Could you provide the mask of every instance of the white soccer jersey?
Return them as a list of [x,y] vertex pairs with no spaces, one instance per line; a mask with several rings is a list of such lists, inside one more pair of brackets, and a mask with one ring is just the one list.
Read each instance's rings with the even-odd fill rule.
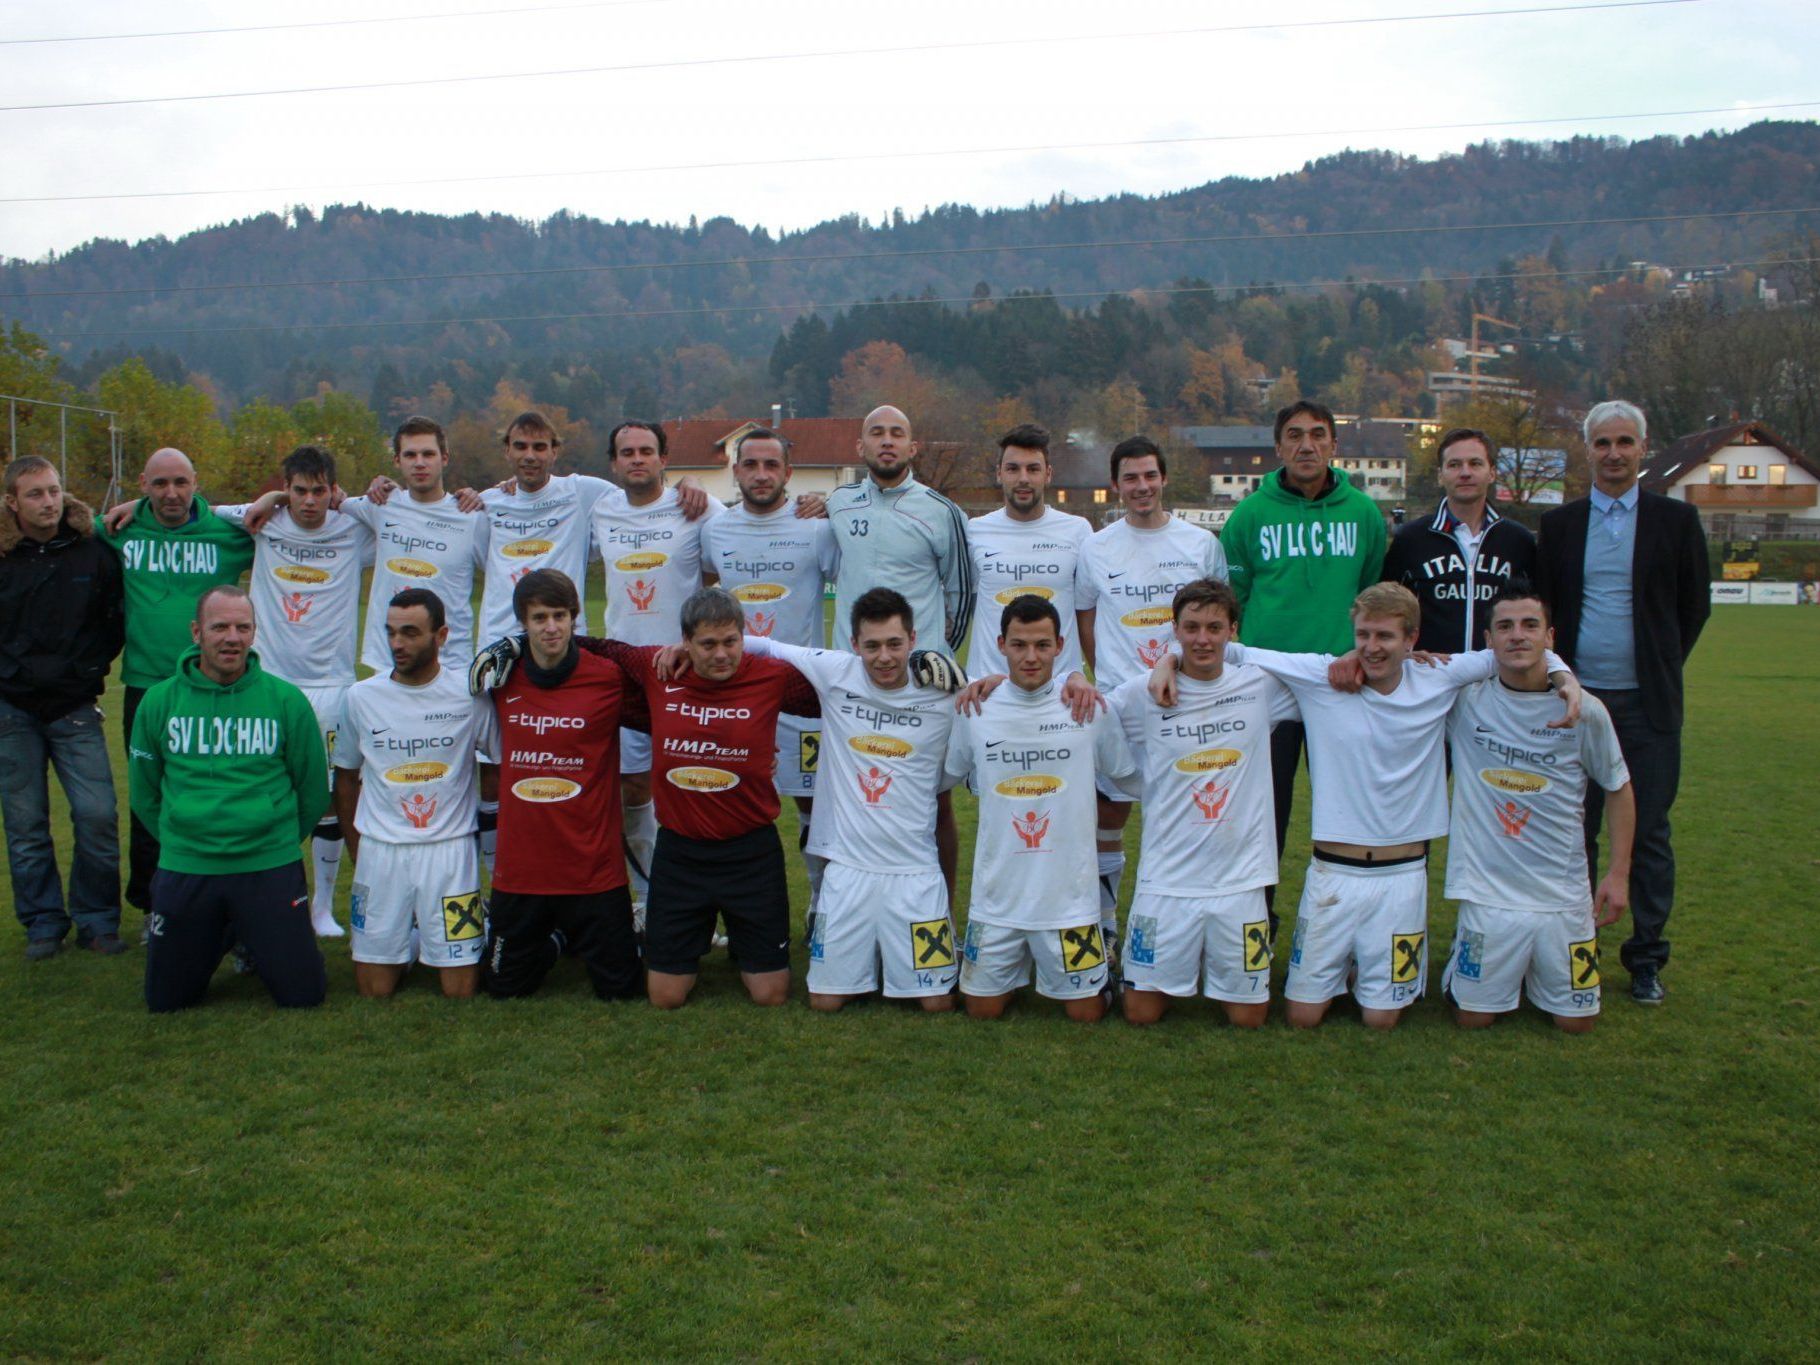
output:
[[746,643],[753,654],[774,656],[794,666],[816,690],[822,704],[822,739],[818,757],[814,815],[806,851],[832,861],[876,872],[905,873],[938,868],[934,835],[937,793],[952,784],[944,779],[944,766],[956,717],[952,695],[912,684],[896,690],[879,689],[870,680],[862,661],[851,653],[799,647],[751,636]]
[[633,506],[622,496],[597,502],[591,516],[594,551],[604,560],[606,605],[603,632],[605,637],[636,645],[673,644],[679,637],[680,610],[684,601],[702,586],[702,527],[727,512],[723,504],[710,497],[705,517],[693,522],[686,520],[676,490],[666,488],[650,505]]
[[1007,671],[1007,664],[997,645],[1003,609],[1019,595],[1033,594],[1052,602],[1060,617],[1064,644],[1056,665],[1056,676],[1065,677],[1082,666],[1075,611],[1091,608],[1094,598],[1086,564],[1086,545],[1093,535],[1091,524],[1081,517],[1048,508],[1035,521],[1014,521],[1003,508],[969,520],[966,531],[977,587],[967,666],[974,678]]
[[[1306,725],[1313,810],[1311,835],[1315,840],[1378,847],[1436,839],[1446,834],[1448,822],[1446,783],[1442,754],[1446,717],[1460,688],[1496,675],[1496,661],[1490,650],[1452,656],[1447,662],[1430,666],[1406,660],[1398,687],[1386,696],[1367,686],[1354,694],[1336,691],[1326,681],[1333,655],[1280,652],[1233,643],[1226,646],[1226,663],[1252,663],[1273,674],[1292,691]],[[1565,666],[1551,653],[1547,658],[1551,671]]]
[[1172,599],[1183,585],[1202,578],[1224,581],[1228,578],[1227,559],[1214,534],[1172,515],[1161,529],[1136,529],[1124,518],[1095,533],[1088,545],[1087,558],[1092,594],[1080,604],[1095,609],[1095,682],[1106,692],[1132,677],[1149,672],[1173,640]]
[[461,513],[452,494],[430,502],[417,502],[401,487],[381,506],[362,497],[346,500],[339,510],[361,521],[377,538],[360,662],[379,673],[390,672],[392,663],[385,627],[386,606],[395,593],[418,586],[434,592],[443,603],[449,635],[442,654],[450,660],[468,660],[475,652],[472,594],[478,566],[484,561],[490,521],[485,515]]
[[572,580],[579,595],[585,595],[589,553],[590,515],[600,501],[624,501],[623,492],[605,480],[582,474],[555,476],[534,494],[486,489],[482,494],[488,526],[479,645],[484,645],[520,630],[511,605],[515,584],[529,571],[546,568],[561,571]]
[[499,741],[491,696],[469,697],[463,669],[444,665],[434,679],[420,686],[407,686],[382,673],[352,685],[345,694],[342,721],[336,731],[333,758],[335,767],[359,771],[363,780],[354,825],[362,836],[393,844],[423,843],[471,834],[477,829],[476,751],[496,761]]
[[[362,568],[372,561],[373,538],[361,520],[330,510],[322,526],[311,532],[296,525],[287,508],[278,508],[254,538],[255,556],[248,586],[257,624],[257,646],[263,668],[281,679],[306,688],[346,686],[354,681]],[[214,507],[224,519],[242,526],[249,504]]]
[[1572,729],[1548,727],[1563,711],[1556,693],[1511,690],[1495,677],[1459,692],[1446,725],[1455,772],[1445,895],[1511,909],[1574,910],[1585,908],[1591,897],[1582,825],[1586,785],[1589,780],[1612,792],[1630,780],[1609,713],[1595,696],[1584,696],[1580,723]]
[[1009,928],[1061,929],[1099,922],[1099,886],[1094,833],[1097,826],[1096,776],[1116,781],[1132,777],[1137,767],[1115,719],[1100,712],[1085,726],[1075,723],[1060,696],[1060,684],[1054,680],[1033,692],[1007,682],[986,700],[979,716],[957,716],[945,766],[951,779],[969,780],[979,800],[969,919]]
[[[824,585],[833,580],[839,563],[831,524],[826,518],[798,518],[793,496],[767,514],[754,513],[742,503],[709,521],[701,530],[701,566],[743,603],[747,633],[796,645],[819,647],[825,644]],[[848,631],[843,622],[835,627],[843,638]]]
[[1136,886],[1139,892],[1180,897],[1223,896],[1274,884],[1279,880],[1274,831],[1274,797],[1269,738],[1272,725],[1300,717],[1288,688],[1256,666],[1226,666],[1217,680],[1204,682],[1177,675],[1178,705],[1159,708],[1147,694],[1148,677],[1132,678],[1114,691],[1108,701],[1138,764],[1144,813]]

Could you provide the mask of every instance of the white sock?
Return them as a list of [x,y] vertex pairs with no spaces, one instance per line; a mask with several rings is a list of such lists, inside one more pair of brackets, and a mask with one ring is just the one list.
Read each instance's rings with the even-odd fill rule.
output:
[[[1103,933],[1116,936],[1116,920],[1118,900],[1126,859],[1122,847],[1116,851],[1100,851],[1097,855],[1100,890],[1101,922]],[[1122,837],[1122,832],[1101,831],[1102,836],[1109,837],[1115,832]]]
[[481,859],[490,878],[494,869],[497,838],[497,826],[499,805],[497,801],[480,800],[477,804],[479,828],[477,838]]
[[648,875],[653,856],[657,825],[653,801],[641,804],[624,806],[624,837],[627,849],[633,900],[642,904],[647,899],[649,884]]
[[336,922],[333,911],[334,897],[344,843],[339,836],[339,826],[334,826],[336,838],[323,837],[321,825],[312,840],[312,859],[314,867],[314,883],[310,904],[312,927],[317,936],[328,938],[343,937],[346,931]]

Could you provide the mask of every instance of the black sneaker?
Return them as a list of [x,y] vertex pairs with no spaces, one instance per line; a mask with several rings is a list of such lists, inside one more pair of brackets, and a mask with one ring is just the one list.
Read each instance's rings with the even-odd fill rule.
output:
[[1657,969],[1652,965],[1640,965],[1631,972],[1630,996],[1636,1004],[1652,1006],[1661,1004],[1665,999],[1666,991]]
[[42,938],[29,940],[25,952],[26,960],[31,961],[47,960],[59,954],[64,947],[61,938]]
[[97,954],[110,956],[125,952],[127,947],[118,934],[110,933],[101,933],[88,938],[81,944],[85,949]]

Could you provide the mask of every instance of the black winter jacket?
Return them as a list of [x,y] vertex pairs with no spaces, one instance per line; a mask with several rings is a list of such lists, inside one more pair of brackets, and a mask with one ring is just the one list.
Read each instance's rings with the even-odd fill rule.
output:
[[104,691],[109,667],[124,645],[123,578],[116,554],[95,534],[93,511],[75,498],[66,498],[64,516],[53,539],[42,544],[25,537],[12,513],[0,508],[0,698],[47,724],[94,700]]

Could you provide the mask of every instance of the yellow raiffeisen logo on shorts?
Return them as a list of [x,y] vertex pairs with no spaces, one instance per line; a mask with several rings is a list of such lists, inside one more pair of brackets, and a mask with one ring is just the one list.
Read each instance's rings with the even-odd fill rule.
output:
[[700,792],[716,792],[730,790],[740,783],[739,775],[721,769],[704,766],[688,766],[671,769],[664,775],[671,784],[682,789]]
[[500,553],[506,557],[518,559],[529,559],[549,554],[555,547],[553,542],[543,539],[532,538],[509,543],[501,546]]
[[873,733],[850,737],[847,742],[850,748],[861,754],[874,758],[902,759],[912,755],[915,746],[897,737]]
[[1106,960],[1100,927],[1095,924],[1057,931],[1064,972],[1074,973],[1090,971],[1104,964]]
[[668,556],[662,553],[653,551],[642,551],[622,556],[614,561],[614,568],[620,571],[640,573],[647,572],[660,568],[668,562]]
[[1176,760],[1172,766],[1178,771],[1187,774],[1195,774],[1221,771],[1236,766],[1243,758],[1242,752],[1228,748],[1215,748],[1198,751],[1184,756]]
[[400,576],[415,578],[435,578],[440,573],[434,564],[420,559],[405,557],[395,557],[384,562],[387,569]]
[[785,585],[767,582],[752,582],[733,588],[732,592],[736,599],[743,603],[754,604],[763,604],[779,601],[790,596],[790,589]]
[[433,761],[416,761],[388,768],[382,775],[387,782],[398,784],[410,784],[436,781],[447,775],[449,768],[447,764]]
[[329,571],[315,567],[285,564],[273,567],[273,576],[287,583],[316,586],[330,582],[332,575]]
[[568,800],[580,794],[583,789],[581,785],[569,779],[552,776],[522,778],[511,786],[511,790],[514,796],[521,800],[539,803],[554,803]]
[[1391,981],[1395,984],[1408,984],[1417,981],[1421,973],[1422,950],[1425,933],[1393,934],[1391,938]]
[[914,966],[919,969],[951,967],[956,963],[951,923],[945,918],[929,921],[913,922],[910,926]]
[[1064,790],[1065,780],[1055,775],[1032,773],[1004,779],[995,784],[993,790],[999,795],[1018,800],[1035,799],[1054,794]]
[[1598,939],[1594,938],[1570,943],[1569,948],[1570,979],[1574,990],[1597,990],[1600,985],[1599,961],[1600,955]]
[[1546,776],[1522,770],[1504,769],[1480,769],[1479,776],[1482,781],[1498,790],[1518,794],[1531,795],[1547,791],[1552,784]]
[[484,925],[479,891],[442,897],[441,903],[445,938],[450,943],[476,940],[484,935]]
[[1167,605],[1153,605],[1126,613],[1119,618],[1122,625],[1133,628],[1153,628],[1173,624],[1173,615],[1171,607]]
[[1255,972],[1268,970],[1272,960],[1268,920],[1247,922],[1242,925],[1242,957],[1245,972]]
[[1009,605],[1012,601],[1025,596],[1033,596],[1046,601],[1053,600],[1056,595],[1053,589],[1037,585],[1024,585],[1003,589],[995,595],[993,600],[1000,605]]

